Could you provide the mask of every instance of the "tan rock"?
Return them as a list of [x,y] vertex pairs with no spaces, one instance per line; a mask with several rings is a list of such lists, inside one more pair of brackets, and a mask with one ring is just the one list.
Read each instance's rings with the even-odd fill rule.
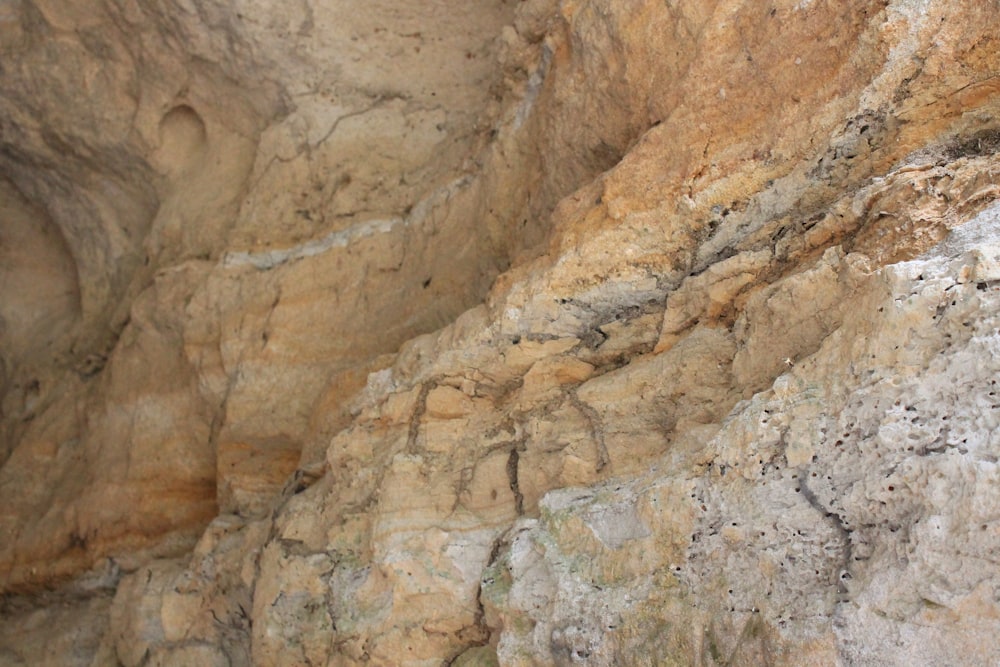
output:
[[468,414],[473,410],[473,404],[469,397],[460,390],[446,386],[439,386],[430,390],[426,397],[425,410],[426,417],[447,420],[459,418]]
[[[272,3],[75,3],[25,0],[0,11],[0,184],[10,228],[2,230],[0,520],[0,593],[24,592],[19,607],[0,608],[0,660],[132,665],[747,664],[980,664],[996,653],[997,448],[997,260],[999,8],[984,2],[743,3],[484,1],[451,9],[378,0],[361,12],[337,0]],[[44,639],[49,618],[53,634],[79,629],[80,647]]]

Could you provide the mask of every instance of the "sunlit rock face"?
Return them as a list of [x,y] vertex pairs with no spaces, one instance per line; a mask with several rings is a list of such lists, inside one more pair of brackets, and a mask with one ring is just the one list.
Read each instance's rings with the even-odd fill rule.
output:
[[998,492],[1000,308],[1000,7],[990,2],[625,2],[609,0],[501,2],[165,2],[0,1],[0,595],[0,664],[141,665],[667,665],[987,664],[1000,647]]

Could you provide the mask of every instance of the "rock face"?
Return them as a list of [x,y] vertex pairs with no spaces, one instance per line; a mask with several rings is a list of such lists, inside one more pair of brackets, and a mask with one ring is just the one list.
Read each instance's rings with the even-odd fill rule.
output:
[[135,665],[829,665],[989,664],[1000,647],[1000,399],[1000,36],[1000,6],[991,2],[661,2],[480,0],[464,5],[388,0],[358,6],[336,0],[222,3],[19,0],[0,7],[0,351],[3,438],[0,451],[0,664]]

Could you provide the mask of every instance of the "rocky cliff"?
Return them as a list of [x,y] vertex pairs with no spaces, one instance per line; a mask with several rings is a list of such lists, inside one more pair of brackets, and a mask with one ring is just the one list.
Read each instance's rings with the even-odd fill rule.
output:
[[6,0],[0,14],[0,665],[176,665],[990,665],[1000,648],[1000,95],[1000,4],[992,0],[791,1],[477,0],[473,3],[222,0]]

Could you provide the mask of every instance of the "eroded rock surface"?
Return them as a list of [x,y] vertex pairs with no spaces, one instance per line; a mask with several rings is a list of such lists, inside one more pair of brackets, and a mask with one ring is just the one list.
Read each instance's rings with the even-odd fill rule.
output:
[[[5,20],[11,64],[4,72],[4,169],[12,185],[4,252],[23,244],[26,259],[12,259],[4,285],[4,397],[3,546],[0,550],[5,590],[27,590],[87,569],[105,557],[128,560],[139,551],[165,554],[186,551],[216,512],[262,513],[308,445],[325,440],[344,423],[342,400],[362,384],[371,360],[419,332],[437,328],[481,298],[506,254],[477,215],[494,199],[483,191],[497,169],[484,169],[486,133],[497,118],[501,90],[496,41],[512,10],[502,3],[478,2],[437,21],[435,8],[421,3],[373,5],[360,14],[347,5],[156,5],[109,3],[85,12],[68,3],[13,3]],[[36,277],[38,261],[53,267],[44,281]]]
[[[3,276],[4,465],[0,471],[0,585],[6,596],[1,656],[6,662],[111,665],[987,664],[998,649],[997,419],[1000,274],[1000,47],[995,3],[851,2],[580,2],[374,3],[363,12],[339,2],[103,4],[98,12],[27,0],[7,7],[0,44],[19,64],[2,70]],[[47,641],[46,618],[84,638],[74,647]]]

